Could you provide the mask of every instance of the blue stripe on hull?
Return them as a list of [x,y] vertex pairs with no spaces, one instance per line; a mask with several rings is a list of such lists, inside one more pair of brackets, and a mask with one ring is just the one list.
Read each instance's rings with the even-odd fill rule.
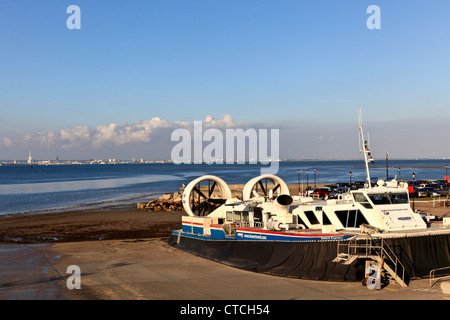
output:
[[294,236],[282,234],[277,234],[250,232],[236,231],[236,240],[255,240],[278,241],[332,241],[343,240],[353,236],[335,235],[308,235],[302,236],[296,235]]
[[[282,234],[271,233],[243,232],[238,230],[236,233],[236,237],[229,237],[225,236],[225,233],[219,230],[211,230],[211,236],[205,236],[201,234],[193,234],[189,232],[182,231],[181,235],[198,239],[207,240],[224,240],[247,241],[286,241],[290,242],[303,241],[333,241],[344,240],[354,237],[351,235],[319,235],[321,234],[313,235],[301,236],[297,235],[293,236]],[[173,234],[178,236],[178,231],[173,231]]]

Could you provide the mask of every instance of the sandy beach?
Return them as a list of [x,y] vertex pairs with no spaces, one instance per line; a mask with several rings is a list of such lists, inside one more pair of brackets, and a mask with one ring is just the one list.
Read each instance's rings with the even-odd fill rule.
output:
[[[63,300],[206,300],[335,300],[345,299],[356,300],[393,300],[400,299],[443,300],[450,298],[442,293],[438,283],[430,288],[428,279],[413,281],[407,289],[391,283],[381,290],[369,290],[358,283],[339,283],[282,278],[235,269],[176,249],[166,244],[170,231],[180,229],[182,212],[151,212],[128,208],[114,210],[66,212],[55,214],[0,216],[0,250],[2,258],[0,264],[0,299]],[[416,202],[416,208],[439,216],[450,216],[450,208],[434,207],[432,203]],[[81,273],[81,289],[69,289],[67,284],[71,275],[67,268],[73,265],[79,266]]]

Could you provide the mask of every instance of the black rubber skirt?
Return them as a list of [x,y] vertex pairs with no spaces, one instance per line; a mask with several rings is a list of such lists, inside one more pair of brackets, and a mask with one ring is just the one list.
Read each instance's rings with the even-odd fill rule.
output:
[[[227,265],[245,270],[278,276],[315,280],[334,281],[361,281],[365,276],[365,259],[358,259],[350,265],[332,262],[337,255],[337,241],[300,242],[265,241],[204,240],[185,236],[181,236],[178,243],[178,235],[172,235],[169,239],[168,243],[175,248]],[[394,238],[386,239],[386,241],[405,268],[405,280],[427,277],[432,269],[450,266],[450,236],[446,235],[440,235]]]

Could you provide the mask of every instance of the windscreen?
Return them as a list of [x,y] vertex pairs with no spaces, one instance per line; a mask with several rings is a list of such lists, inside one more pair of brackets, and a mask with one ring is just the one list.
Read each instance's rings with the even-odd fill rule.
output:
[[404,204],[408,203],[408,195],[404,192],[389,193],[391,192],[387,193],[372,193],[368,194],[368,195],[370,199],[373,203],[375,205],[398,204]]

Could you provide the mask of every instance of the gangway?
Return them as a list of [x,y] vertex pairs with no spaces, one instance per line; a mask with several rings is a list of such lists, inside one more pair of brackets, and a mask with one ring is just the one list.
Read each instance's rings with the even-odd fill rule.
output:
[[380,267],[381,270],[385,270],[393,280],[403,287],[407,287],[405,280],[405,268],[393,251],[384,240],[383,238],[374,238],[369,235],[365,237],[356,237],[350,240],[342,241],[338,241],[337,250],[337,255],[333,262],[338,262],[345,265],[349,265],[358,259],[366,259],[376,261]]

